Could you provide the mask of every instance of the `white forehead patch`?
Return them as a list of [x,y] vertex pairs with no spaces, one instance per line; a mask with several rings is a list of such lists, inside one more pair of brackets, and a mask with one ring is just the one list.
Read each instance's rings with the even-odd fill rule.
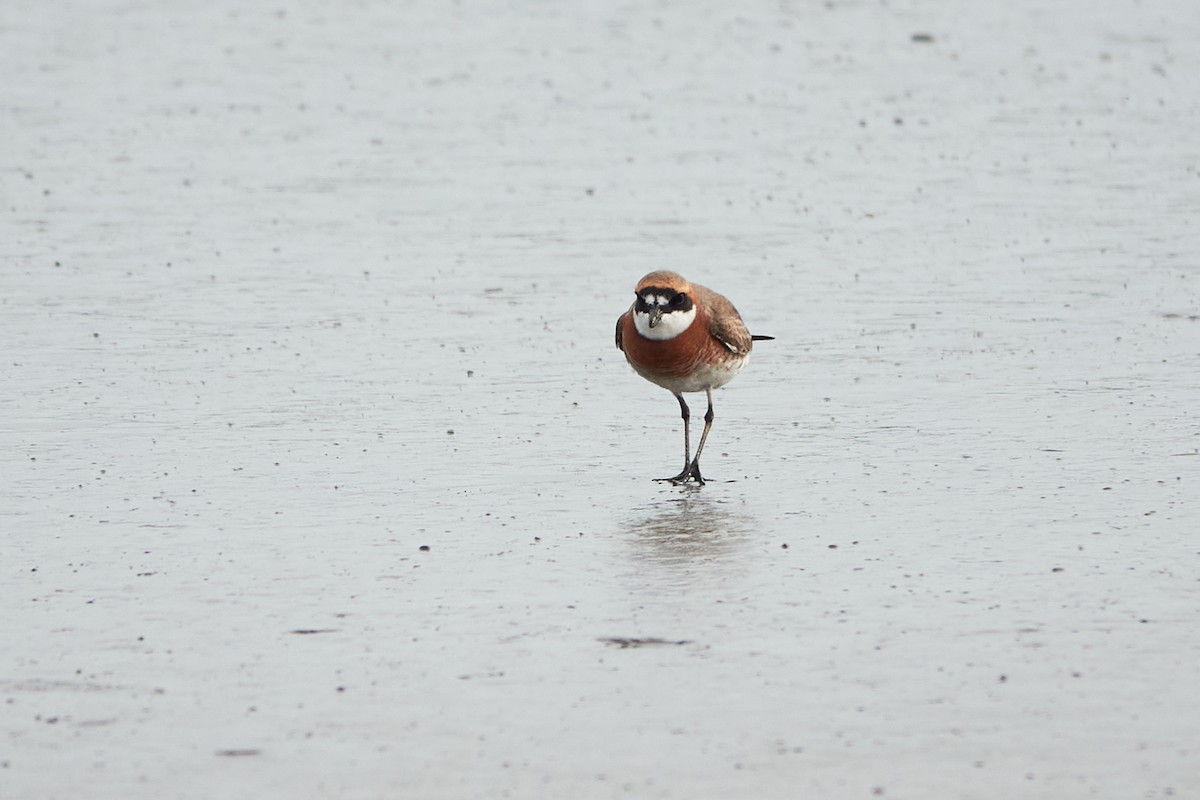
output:
[[[652,329],[649,324],[650,315],[644,312],[636,311],[634,315],[635,327],[639,334],[645,338],[656,340],[669,340],[678,336],[688,329],[694,320],[697,311],[694,306],[686,311],[674,311],[663,314],[659,323]],[[666,305],[665,301],[662,305]]]

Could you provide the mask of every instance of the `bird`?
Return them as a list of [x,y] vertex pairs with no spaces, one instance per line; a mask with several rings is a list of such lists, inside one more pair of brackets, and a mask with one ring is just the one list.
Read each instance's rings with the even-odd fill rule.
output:
[[[691,283],[675,271],[659,270],[648,273],[636,284],[634,303],[616,320],[615,343],[637,374],[672,393],[679,404],[684,425],[684,467],[678,475],[657,480],[679,485],[692,481],[701,486],[706,482],[700,471],[699,461],[714,419],[712,391],[725,385],[741,371],[750,355],[754,341],[773,340],[771,336],[751,335],[736,308],[726,297],[706,287]],[[690,411],[683,394],[705,392],[708,404],[703,432],[693,459],[690,448]]]

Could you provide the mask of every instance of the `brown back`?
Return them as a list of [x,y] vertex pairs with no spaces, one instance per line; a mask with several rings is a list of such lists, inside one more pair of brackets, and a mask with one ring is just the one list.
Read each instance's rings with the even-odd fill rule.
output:
[[725,297],[701,285],[692,284],[693,295],[696,301],[706,312],[709,333],[731,352],[740,355],[748,354],[752,347],[751,335],[734,305]]

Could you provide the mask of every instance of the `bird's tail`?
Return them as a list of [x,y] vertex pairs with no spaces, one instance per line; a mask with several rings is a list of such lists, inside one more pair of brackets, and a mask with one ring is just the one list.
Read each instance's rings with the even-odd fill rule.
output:
[[752,341],[770,340],[774,340],[776,338],[772,336],[760,335],[752,335],[751,337]]

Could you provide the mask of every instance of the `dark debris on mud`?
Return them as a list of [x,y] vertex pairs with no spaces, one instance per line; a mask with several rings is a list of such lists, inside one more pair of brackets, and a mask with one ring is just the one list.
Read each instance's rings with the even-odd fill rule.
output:
[[680,646],[690,644],[692,640],[668,640],[657,637],[631,638],[629,637],[600,637],[599,641],[609,645],[625,649],[652,646]]

